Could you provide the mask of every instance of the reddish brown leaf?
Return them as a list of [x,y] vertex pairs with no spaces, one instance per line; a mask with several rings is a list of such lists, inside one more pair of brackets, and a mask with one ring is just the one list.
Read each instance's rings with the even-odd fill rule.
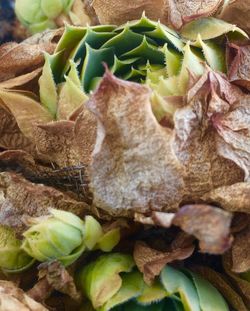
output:
[[94,204],[98,207],[105,210],[114,215],[128,215],[135,211],[142,213],[151,210],[165,210],[176,209],[182,198],[183,187],[182,170],[171,148],[171,140],[172,134],[171,130],[163,128],[158,124],[152,112],[150,101],[150,90],[145,86],[120,80],[107,72],[104,77],[98,89],[88,102],[88,106],[98,118],[97,139],[90,168],[90,185],[94,198]]
[[173,27],[179,30],[184,24],[197,18],[210,16],[216,12],[223,0],[168,0],[169,4],[169,20]]
[[48,311],[48,309],[43,306],[39,303],[38,303],[27,295],[19,288],[15,286],[12,282],[4,281],[0,281],[0,300],[1,310],[4,311],[18,310],[19,311]]
[[189,234],[193,235],[199,240],[200,244],[200,248],[202,252],[214,254],[221,254],[225,252],[231,245],[232,239],[230,235],[231,214],[213,206],[197,204],[195,205],[188,205],[184,206],[177,212],[173,221],[173,224],[180,227],[184,231]]
[[166,16],[167,12],[167,1],[163,0],[127,0],[125,4],[123,0],[94,0],[92,4],[93,7],[101,24],[114,24],[119,25],[125,23],[129,20],[133,20],[141,18],[143,12],[145,12],[148,18],[156,20],[160,19],[162,23],[167,22]]
[[89,209],[88,205],[84,202],[78,201],[72,193],[64,193],[57,190],[56,189],[39,184],[34,184],[26,180],[18,174],[4,172],[6,173],[0,173],[0,224],[2,224],[14,228],[16,232],[20,233],[26,228],[22,220],[22,216],[28,215],[29,216],[36,217],[48,214],[48,209],[53,208],[60,209],[72,212],[80,216],[84,215]]
[[167,252],[163,252],[150,248],[146,243],[138,241],[135,245],[133,257],[139,270],[143,273],[145,282],[151,285],[157,275],[158,276],[163,268],[164,268],[166,264],[177,260],[183,260],[191,256],[194,250],[194,246],[192,244],[184,248],[179,248],[173,249]]

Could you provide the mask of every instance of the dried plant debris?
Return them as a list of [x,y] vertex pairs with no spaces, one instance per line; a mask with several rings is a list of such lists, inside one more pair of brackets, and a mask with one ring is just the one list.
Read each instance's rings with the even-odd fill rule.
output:
[[139,270],[143,273],[144,277],[144,281],[148,284],[152,284],[156,276],[159,276],[161,272],[165,265],[174,261],[183,260],[191,256],[194,250],[194,246],[191,244],[186,247],[180,248],[174,248],[164,252],[156,250],[151,248],[144,242],[138,241],[135,245],[133,256],[136,264]]
[[51,187],[47,187],[43,185],[34,184],[26,180],[18,174],[4,172],[6,173],[0,173],[0,192],[1,196],[0,209],[1,213],[0,220],[1,224],[12,227],[16,232],[21,233],[26,227],[22,219],[23,216],[34,216],[32,217],[47,215],[50,208],[54,208],[73,212],[77,215],[84,215],[89,208],[87,204],[76,199],[73,194],[61,192]]
[[148,210],[175,209],[181,200],[184,183],[181,174],[181,167],[178,163],[171,149],[171,133],[159,125],[153,115],[150,105],[150,92],[147,87],[119,80],[107,72],[104,77],[99,88],[89,101],[88,106],[98,118],[97,140],[93,155],[93,160],[90,166],[90,186],[94,196],[94,205],[106,210],[115,215],[129,214],[130,210],[137,210],[141,212]]
[[0,281],[0,302],[1,310],[4,311],[10,311],[14,310],[25,311],[47,311],[49,310],[42,305],[31,298],[26,294],[19,288],[14,285],[13,283],[6,281]]

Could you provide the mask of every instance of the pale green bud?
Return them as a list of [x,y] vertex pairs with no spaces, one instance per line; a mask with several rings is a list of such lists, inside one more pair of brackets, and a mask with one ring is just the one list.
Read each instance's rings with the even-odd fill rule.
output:
[[38,218],[33,220],[34,224],[24,234],[25,238],[21,248],[26,251],[30,256],[42,262],[52,260],[58,260],[67,267],[80,257],[85,249],[84,236],[84,222],[78,217],[71,213],[52,209],[51,211],[51,215],[46,218]]

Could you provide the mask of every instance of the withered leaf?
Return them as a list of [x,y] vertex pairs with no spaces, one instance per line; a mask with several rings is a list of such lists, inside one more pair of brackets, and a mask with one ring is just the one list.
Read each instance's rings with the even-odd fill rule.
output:
[[245,176],[245,181],[250,181],[250,96],[246,96],[233,104],[228,112],[221,115],[217,115],[214,121],[214,125],[216,128],[219,135],[216,140],[217,140],[217,149],[220,155],[226,158],[231,160],[244,170]]
[[88,106],[98,119],[97,139],[89,172],[90,178],[90,188],[93,194],[95,205],[113,215],[127,215],[137,211],[142,213],[151,210],[165,210],[176,209],[182,197],[183,185],[182,170],[172,150],[171,145],[172,134],[170,130],[164,128],[159,125],[152,112],[150,101],[150,90],[145,86],[117,79],[107,71],[99,87],[88,102]]
[[250,269],[250,225],[249,227],[235,235],[234,240],[232,247],[232,271],[237,273],[241,273],[246,272]]
[[222,206],[224,210],[225,209],[231,212],[241,212],[250,214],[250,183],[248,182],[244,182],[240,183],[236,183],[230,186],[219,187],[204,195],[202,199],[206,202],[213,203],[217,205]]
[[174,261],[179,260],[183,260],[191,256],[194,250],[194,246],[192,244],[184,248],[180,248],[172,249],[168,251],[164,252],[156,250],[151,248],[144,242],[138,241],[135,245],[134,252],[133,256],[136,264],[139,270],[143,273],[145,282],[150,285],[154,281],[155,277],[159,275],[161,271],[165,266],[167,264]]
[[19,288],[15,286],[12,282],[4,281],[0,281],[0,301],[1,311],[11,311],[15,310],[24,311],[48,311],[48,309],[43,306],[39,303],[38,303],[27,295]]
[[[236,83],[236,84],[245,88],[249,91],[250,91],[250,45],[237,46],[236,44],[229,44],[228,47],[229,50],[228,53],[235,54],[233,58],[228,65],[229,69],[228,74],[230,81]],[[229,51],[232,50],[234,51]]]
[[22,176],[12,173],[4,172],[0,174],[0,224],[12,227],[17,233],[21,233],[26,228],[21,218],[26,215],[34,217],[38,217],[43,215],[47,215],[50,208],[54,208],[69,211],[77,215],[82,216],[89,208],[87,204],[77,200],[73,194],[62,192],[51,187],[48,187],[41,184],[35,184],[25,180]]
[[60,168],[77,165],[82,162],[79,151],[79,148],[77,148],[76,143],[74,139],[74,122],[70,121],[59,121],[57,122],[37,125],[36,130],[33,134],[35,143],[38,151],[41,155],[49,161],[56,163]]
[[249,19],[250,9],[250,5],[249,1],[243,0],[229,0],[224,2],[227,4],[223,6],[223,9],[217,17],[226,21],[230,23],[236,24],[236,25],[244,30],[250,34],[250,23]]
[[202,252],[213,254],[221,254],[225,252],[231,245],[232,239],[230,235],[230,228],[232,216],[231,214],[213,206],[207,205],[197,204],[195,205],[187,205],[182,207],[176,214],[173,220],[173,224],[180,227],[184,231],[189,234],[194,235],[199,241],[199,245]]
[[94,9],[101,24],[114,24],[119,25],[125,23],[129,20],[133,20],[141,18],[143,12],[145,12],[148,18],[155,20],[160,19],[162,23],[167,22],[166,16],[167,14],[167,1],[163,0],[130,0],[126,1],[126,3],[122,0],[95,0],[91,3]]
[[78,301],[82,298],[81,297],[80,293],[77,291],[75,283],[73,278],[63,265],[60,262],[56,261],[52,261],[54,262],[44,263],[39,266],[39,280],[41,280],[46,279],[48,283],[53,289],[65,294],[69,295],[72,299]]
[[224,0],[183,0],[168,0],[169,4],[169,20],[174,28],[179,29],[186,23],[195,19],[203,17],[211,16],[219,7]]
[[7,109],[0,106],[0,146],[1,148],[9,150],[14,149],[18,149],[25,150],[33,154],[35,154],[35,146],[31,141],[29,138],[25,137],[23,133],[20,130],[18,126],[14,117],[13,116]]
[[198,266],[200,267],[195,267],[193,270],[198,273],[206,279],[221,292],[221,293],[234,309],[238,311],[249,311],[248,307],[245,304],[241,296],[234,288],[227,278],[226,279],[223,275],[208,267]]
[[37,68],[42,66],[44,62],[44,52],[52,53],[56,46],[58,39],[62,32],[61,30],[48,30],[41,34],[36,35],[26,40],[19,44],[11,42],[4,45],[0,47],[0,81],[8,80],[17,76],[23,74],[30,72]]

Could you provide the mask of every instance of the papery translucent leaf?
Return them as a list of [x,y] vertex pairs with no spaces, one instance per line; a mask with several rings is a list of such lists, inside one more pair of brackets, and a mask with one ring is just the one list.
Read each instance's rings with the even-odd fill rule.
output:
[[181,298],[183,304],[186,311],[192,310],[193,311],[200,311],[199,298],[195,288],[191,281],[186,276],[185,274],[169,266],[166,266],[161,273],[161,281],[164,287],[169,294],[179,294]]
[[181,31],[181,35],[186,39],[195,41],[199,33],[202,40],[207,40],[215,38],[225,34],[232,33],[236,32],[235,33],[240,37],[238,38],[248,38],[248,35],[243,31],[239,28],[232,24],[230,24],[222,20],[217,19],[212,17],[207,17],[209,18],[204,18],[193,21],[183,27]]
[[3,103],[3,105],[9,109],[14,117],[20,129],[24,135],[32,140],[34,132],[34,125],[40,123],[46,123],[52,121],[52,117],[50,113],[45,110],[40,104],[40,103],[29,97],[22,94],[22,93],[11,91],[7,91],[2,89],[0,92],[0,98]]
[[143,279],[141,273],[137,272],[139,271],[135,271],[127,274],[124,274],[122,278],[122,285],[118,292],[106,303],[100,309],[100,311],[108,311],[113,308],[126,302],[140,295],[142,292],[144,285]]

